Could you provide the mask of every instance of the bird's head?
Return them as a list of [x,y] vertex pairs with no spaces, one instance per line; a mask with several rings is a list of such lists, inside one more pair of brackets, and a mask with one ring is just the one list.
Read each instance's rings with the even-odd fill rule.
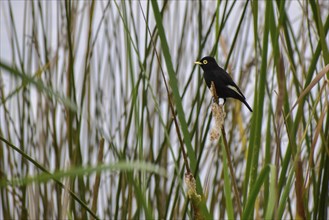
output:
[[196,61],[195,64],[197,64],[201,66],[204,71],[205,71],[217,68],[218,66],[218,65],[216,61],[213,57],[209,56],[205,56],[207,57],[203,57],[200,61]]

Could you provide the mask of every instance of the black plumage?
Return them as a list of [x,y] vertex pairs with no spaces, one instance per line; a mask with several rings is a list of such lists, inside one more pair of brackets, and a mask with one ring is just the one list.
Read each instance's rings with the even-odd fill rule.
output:
[[217,96],[220,98],[224,99],[224,103],[226,102],[226,98],[234,98],[239,100],[246,105],[247,108],[252,112],[251,108],[246,101],[245,97],[239,88],[234,82],[229,74],[223,69],[219,66],[214,58],[210,56],[207,56],[198,61],[194,63],[197,64],[201,66],[204,71],[204,78],[206,83],[209,89],[211,87],[211,83],[213,80],[216,90]]

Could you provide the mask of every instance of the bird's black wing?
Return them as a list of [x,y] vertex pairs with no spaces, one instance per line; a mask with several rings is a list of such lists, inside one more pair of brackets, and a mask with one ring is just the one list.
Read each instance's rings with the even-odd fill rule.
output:
[[235,93],[240,96],[244,99],[246,99],[245,97],[237,85],[232,81],[232,83],[227,85],[227,88],[231,90]]
[[241,100],[245,100],[245,97],[239,88],[235,83],[231,77],[226,71],[221,68],[220,69],[220,77],[223,82],[223,86],[225,86],[227,90],[231,95],[232,93],[233,98],[237,98]]

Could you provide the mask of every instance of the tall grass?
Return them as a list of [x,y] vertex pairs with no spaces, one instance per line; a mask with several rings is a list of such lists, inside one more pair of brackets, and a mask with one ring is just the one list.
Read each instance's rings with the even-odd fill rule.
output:
[[[197,192],[201,197],[199,218],[327,219],[329,210],[329,130],[328,99],[329,55],[328,51],[329,3],[325,1],[107,1],[1,1],[0,78],[0,186],[0,219],[50,218],[173,219],[194,218],[197,210],[191,204],[184,180],[187,167],[182,150],[186,150],[188,164],[195,179]],[[210,130],[214,125],[210,107],[213,98],[203,82],[202,71],[192,63],[208,53],[215,56],[219,63],[230,73],[253,107],[253,114],[237,101],[229,99],[225,105],[226,116],[222,136],[218,142],[210,142]],[[168,82],[168,94],[164,84]]]

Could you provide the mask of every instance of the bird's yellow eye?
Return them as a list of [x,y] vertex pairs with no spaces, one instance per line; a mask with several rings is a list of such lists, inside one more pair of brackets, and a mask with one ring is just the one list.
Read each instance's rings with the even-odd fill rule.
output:
[[207,60],[203,60],[203,63],[204,65],[208,63],[208,61]]

